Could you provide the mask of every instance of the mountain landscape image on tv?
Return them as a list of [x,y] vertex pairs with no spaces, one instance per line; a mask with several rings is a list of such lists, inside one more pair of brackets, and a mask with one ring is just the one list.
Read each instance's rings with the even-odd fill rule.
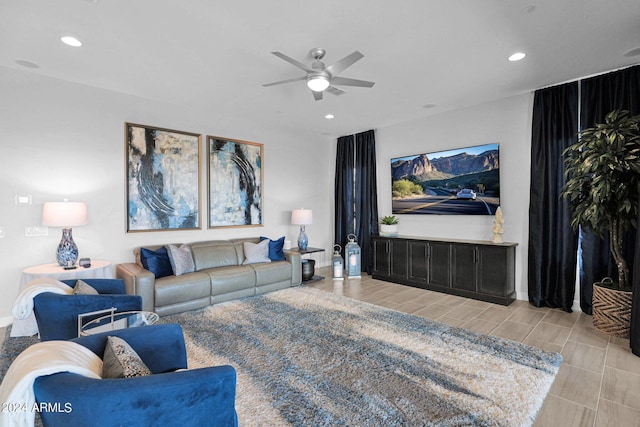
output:
[[494,215],[500,203],[499,154],[499,145],[495,143],[437,152],[427,153],[401,157],[391,159],[392,194],[392,214]]

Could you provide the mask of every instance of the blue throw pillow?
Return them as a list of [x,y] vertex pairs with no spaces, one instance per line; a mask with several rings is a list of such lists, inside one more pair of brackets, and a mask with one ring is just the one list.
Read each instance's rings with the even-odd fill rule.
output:
[[141,248],[141,261],[144,268],[152,272],[155,276],[157,278],[173,275],[173,272],[166,247],[163,247],[155,251],[145,248]]
[[284,236],[276,240],[270,240],[269,238],[261,236],[259,241],[269,240],[269,252],[268,257],[273,261],[283,261],[287,258],[285,258],[284,250],[283,250],[285,238]]

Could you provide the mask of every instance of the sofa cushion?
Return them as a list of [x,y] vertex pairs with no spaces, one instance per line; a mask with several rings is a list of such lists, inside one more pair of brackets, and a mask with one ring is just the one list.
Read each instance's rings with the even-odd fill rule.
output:
[[252,264],[252,268],[255,270],[256,280],[256,286],[261,286],[267,284],[275,283],[288,280],[291,281],[292,268],[291,263],[284,261],[280,261],[278,262],[256,264]]
[[218,295],[239,290],[253,288],[256,284],[256,277],[254,269],[250,266],[232,266],[226,267],[204,270],[209,276],[211,283],[211,295]]
[[187,273],[194,272],[195,266],[191,250],[189,245],[184,244],[180,246],[169,244],[167,247],[169,258],[174,275],[178,276]]
[[173,272],[166,247],[163,246],[155,251],[144,247],[140,249],[141,261],[144,268],[150,271],[158,278],[173,275]]
[[239,265],[237,253],[233,243],[226,241],[206,241],[191,244],[191,250],[193,255],[195,266],[195,271],[199,271],[212,268]]
[[244,265],[258,263],[270,263],[271,261],[269,257],[269,240],[264,240],[259,243],[244,242],[243,247],[245,258],[242,264]]
[[155,281],[154,294],[154,306],[159,307],[179,303],[206,297],[210,295],[210,281],[209,277],[206,273],[198,272],[188,273],[178,276],[172,276],[164,277]]
[[103,361],[102,378],[127,378],[140,376],[151,375],[152,373],[135,351],[126,341],[119,337],[115,336],[108,336],[103,356]]
[[276,240],[272,240],[266,237],[261,236],[260,239],[261,241],[265,240],[269,240],[269,252],[268,256],[271,261],[285,261],[284,247],[285,235]]

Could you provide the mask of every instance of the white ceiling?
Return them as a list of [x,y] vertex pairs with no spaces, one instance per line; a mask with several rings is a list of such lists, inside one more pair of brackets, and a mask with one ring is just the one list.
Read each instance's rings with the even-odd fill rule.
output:
[[[221,112],[292,130],[337,136],[385,126],[530,91],[543,87],[639,63],[640,55],[624,56],[630,50],[640,48],[640,0],[349,0],[232,0],[0,0],[0,65],[198,110],[220,116]],[[309,49],[320,46],[328,51],[323,61],[329,65],[357,49],[366,56],[340,75],[377,82],[372,89],[341,87],[348,92],[340,97],[326,94],[323,101],[315,101],[303,81],[265,88],[262,84],[303,75],[302,71],[269,53],[276,50],[310,65]],[[85,45],[74,49],[58,41],[64,34],[76,35]],[[507,62],[507,57],[518,50],[528,54],[521,62]],[[35,70],[17,64],[15,60],[26,60],[39,65]],[[336,116],[332,121],[323,118],[328,112]]]

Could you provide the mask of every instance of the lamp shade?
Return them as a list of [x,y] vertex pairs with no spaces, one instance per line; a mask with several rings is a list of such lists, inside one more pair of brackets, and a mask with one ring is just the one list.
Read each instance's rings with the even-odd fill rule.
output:
[[313,223],[313,217],[312,210],[300,209],[292,211],[291,220],[291,224],[300,225],[308,225]]
[[45,202],[43,207],[42,220],[42,226],[63,227],[70,227],[86,225],[87,223],[87,208],[85,202]]

